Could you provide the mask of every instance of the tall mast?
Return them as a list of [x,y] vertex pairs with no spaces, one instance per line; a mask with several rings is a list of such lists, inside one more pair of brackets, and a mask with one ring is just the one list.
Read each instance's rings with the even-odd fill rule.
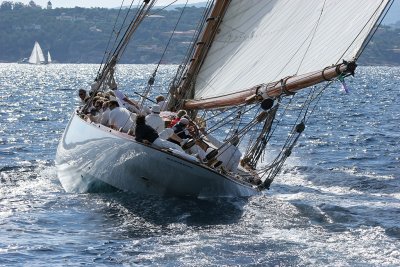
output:
[[194,83],[195,78],[201,67],[201,66],[218,31],[218,28],[229,5],[230,0],[216,0],[216,1],[210,15],[206,20],[207,24],[204,29],[200,40],[196,44],[196,48],[192,58],[190,59],[190,63],[186,71],[185,76],[182,80],[175,92],[172,93],[172,99],[170,105],[172,107],[177,105],[179,101],[189,94],[193,94],[194,88]]

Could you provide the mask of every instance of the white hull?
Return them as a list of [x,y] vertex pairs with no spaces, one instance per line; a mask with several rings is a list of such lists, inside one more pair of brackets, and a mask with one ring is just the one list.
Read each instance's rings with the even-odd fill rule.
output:
[[198,164],[188,156],[186,159],[168,152],[159,150],[135,141],[132,137],[126,134],[117,132],[101,125],[86,122],[75,114],[69,122],[57,149],[56,163],[58,176],[65,190],[69,192],[79,192],[102,191],[107,189],[105,185],[111,188],[147,195],[205,197],[226,197],[249,196],[259,194],[259,190],[250,184],[233,179],[223,175],[206,166]]

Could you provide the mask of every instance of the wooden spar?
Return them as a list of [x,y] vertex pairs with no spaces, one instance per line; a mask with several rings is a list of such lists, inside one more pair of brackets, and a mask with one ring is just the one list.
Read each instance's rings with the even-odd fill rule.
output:
[[204,30],[201,38],[196,44],[197,46],[191,60],[186,72],[185,77],[179,85],[178,89],[174,96],[175,100],[179,100],[184,97],[186,93],[191,87],[192,79],[198,72],[208,51],[215,36],[218,30],[219,24],[221,23],[223,15],[227,9],[227,8],[231,0],[217,0],[211,12],[210,17],[206,20],[207,24]]
[[198,100],[186,100],[183,105],[183,109],[189,110],[210,109],[220,108],[238,105],[253,102],[264,92],[266,92],[266,95],[272,98],[277,97],[283,94],[287,95],[310,86],[315,85],[324,81],[327,81],[335,78],[342,74],[353,74],[356,67],[355,62],[346,62],[329,67],[323,70],[302,75],[289,77],[284,79],[283,80],[268,84],[263,84],[257,85],[246,90],[228,95],[206,99]]

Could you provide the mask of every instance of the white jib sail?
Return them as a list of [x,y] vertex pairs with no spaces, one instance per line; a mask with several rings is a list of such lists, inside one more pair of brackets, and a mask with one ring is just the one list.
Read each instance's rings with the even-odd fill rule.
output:
[[241,91],[258,84],[276,81],[288,76],[303,74],[319,70],[343,60],[351,60],[356,56],[364,41],[368,36],[389,0],[306,0],[245,0],[232,0],[220,26],[219,30],[197,77],[195,99],[215,97]]
[[32,64],[39,64],[46,61],[45,60],[44,55],[40,46],[38,42],[35,42],[34,46],[28,61]]

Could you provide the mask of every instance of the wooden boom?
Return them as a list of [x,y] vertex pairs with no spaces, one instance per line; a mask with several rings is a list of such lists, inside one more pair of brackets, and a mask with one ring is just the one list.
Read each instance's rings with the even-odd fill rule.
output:
[[343,63],[328,67],[322,70],[302,75],[289,77],[282,79],[282,80],[267,84],[260,84],[243,91],[223,96],[198,100],[186,100],[183,105],[183,108],[187,110],[212,109],[220,108],[244,104],[257,100],[262,93],[266,92],[267,96],[272,98],[277,97],[283,94],[288,95],[292,94],[297,91],[317,84],[322,82],[331,80],[341,75],[353,74],[357,65],[355,62],[343,62]]

